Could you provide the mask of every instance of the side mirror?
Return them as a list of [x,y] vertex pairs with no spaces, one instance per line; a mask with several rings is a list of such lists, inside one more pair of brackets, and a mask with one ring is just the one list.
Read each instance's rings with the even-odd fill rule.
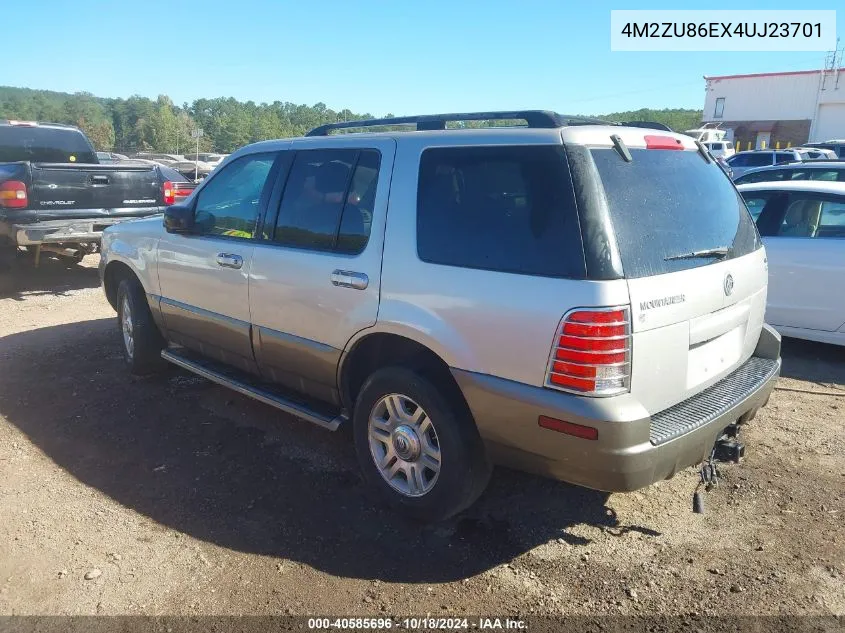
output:
[[163,221],[165,230],[170,233],[188,233],[192,231],[194,227],[194,215],[191,207],[177,204],[166,208]]

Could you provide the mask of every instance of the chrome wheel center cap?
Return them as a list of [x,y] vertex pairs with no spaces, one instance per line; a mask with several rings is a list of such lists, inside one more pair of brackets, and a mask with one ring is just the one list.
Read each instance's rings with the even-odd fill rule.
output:
[[391,440],[393,448],[399,458],[405,461],[414,461],[419,457],[421,450],[420,440],[415,431],[410,427],[406,425],[400,425],[393,430]]

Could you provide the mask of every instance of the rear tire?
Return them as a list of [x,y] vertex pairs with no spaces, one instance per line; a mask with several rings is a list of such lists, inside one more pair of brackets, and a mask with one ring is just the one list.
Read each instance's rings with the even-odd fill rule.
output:
[[138,375],[146,375],[162,371],[167,365],[161,357],[161,350],[166,346],[166,342],[154,322],[143,288],[135,277],[122,279],[118,287],[117,298],[118,324],[125,362],[131,373]]
[[465,403],[420,374],[405,367],[388,367],[376,371],[365,382],[356,401],[353,417],[353,435],[356,452],[364,480],[372,491],[392,508],[410,517],[428,522],[446,519],[469,507],[480,496],[489,480],[491,469],[478,431]]

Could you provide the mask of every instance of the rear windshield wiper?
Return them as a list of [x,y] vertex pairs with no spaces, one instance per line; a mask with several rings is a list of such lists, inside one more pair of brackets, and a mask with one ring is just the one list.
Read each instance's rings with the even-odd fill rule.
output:
[[729,247],[725,246],[718,247],[669,256],[664,258],[664,261],[712,257],[717,258],[725,258],[729,253]]

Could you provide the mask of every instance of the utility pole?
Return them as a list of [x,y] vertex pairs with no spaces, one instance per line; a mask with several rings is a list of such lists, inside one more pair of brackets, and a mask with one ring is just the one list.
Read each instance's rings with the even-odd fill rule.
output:
[[203,128],[198,128],[193,130],[191,134],[196,140],[195,168],[195,181],[199,180],[198,179],[198,164],[199,144],[199,140],[203,135]]

